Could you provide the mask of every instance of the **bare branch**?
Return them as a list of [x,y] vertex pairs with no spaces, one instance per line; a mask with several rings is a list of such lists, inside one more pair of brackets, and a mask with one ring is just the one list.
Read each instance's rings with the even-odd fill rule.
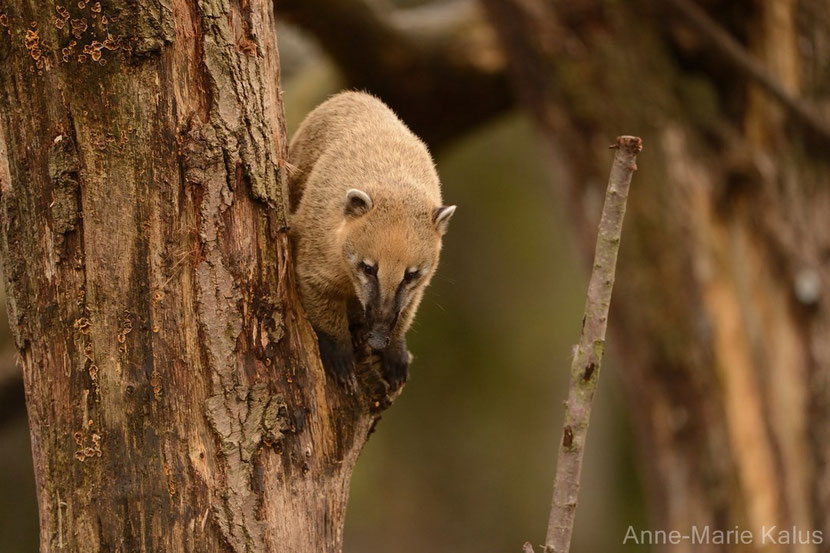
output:
[[582,463],[593,399],[597,386],[604,346],[608,314],[612,291],[629,186],[636,167],[636,156],[642,149],[642,140],[636,137],[620,136],[613,147],[616,151],[608,185],[599,227],[592,273],[589,283],[581,336],[572,360],[570,385],[555,477],[553,497],[544,552],[564,553],[569,551],[579,490]]
[[815,133],[822,141],[830,143],[830,126],[810,103],[792,93],[770,74],[762,64],[701,8],[689,0],[669,0],[669,4],[705,37],[715,49],[721,52],[729,63],[757,84],[786,108],[792,118]]

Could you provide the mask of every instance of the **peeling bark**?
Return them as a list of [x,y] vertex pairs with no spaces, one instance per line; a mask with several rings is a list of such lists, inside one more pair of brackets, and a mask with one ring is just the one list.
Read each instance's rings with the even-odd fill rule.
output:
[[390,403],[374,371],[363,362],[361,392],[348,397],[326,380],[317,356],[315,335],[303,317],[295,290],[286,232],[284,194],[286,142],[272,4],[258,1],[178,0],[135,3],[122,0],[61,4],[14,1],[0,3],[0,239],[12,331],[22,362],[38,492],[42,551],[339,552],[350,474],[379,410]]

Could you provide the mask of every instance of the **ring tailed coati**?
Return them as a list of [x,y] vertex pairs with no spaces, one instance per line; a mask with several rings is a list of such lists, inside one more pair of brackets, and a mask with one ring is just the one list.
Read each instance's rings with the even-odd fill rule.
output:
[[353,348],[350,328],[360,328],[358,342],[365,340],[380,356],[384,377],[394,390],[406,381],[410,359],[404,336],[410,326],[425,289],[437,268],[442,239],[456,206],[442,206],[439,178],[427,148],[382,101],[366,93],[345,92],[328,99],[305,118],[290,145],[290,163],[295,166],[289,178],[290,227],[302,302],[318,338],[320,353],[325,369],[341,383],[353,384]]

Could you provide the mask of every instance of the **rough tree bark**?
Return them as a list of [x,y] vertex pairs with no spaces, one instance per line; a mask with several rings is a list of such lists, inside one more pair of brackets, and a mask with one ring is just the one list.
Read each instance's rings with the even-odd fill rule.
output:
[[[586,252],[594,240],[594,222],[589,220],[600,179],[594,146],[622,129],[639,134],[650,145],[649,166],[638,174],[638,193],[629,204],[630,220],[620,264],[612,320],[640,442],[654,528],[687,530],[694,525],[727,530],[739,525],[756,533],[756,540],[745,546],[685,543],[669,546],[672,551],[749,550],[826,551],[830,525],[830,304],[826,297],[830,278],[830,192],[826,149],[743,69],[667,3],[644,0],[629,2],[548,2],[540,0],[484,0],[506,48],[517,92],[536,117]],[[830,83],[830,44],[824,3],[809,0],[770,0],[762,2],[704,2],[708,9],[789,94],[825,107]],[[796,544],[776,545],[759,539],[762,525],[799,530]],[[812,529],[823,531],[824,545],[800,543]]]
[[348,397],[326,380],[316,355],[315,336],[301,314],[294,286],[285,229],[285,134],[272,3],[260,0],[39,2],[4,0],[0,5],[0,233],[11,326],[23,369],[38,493],[42,551],[339,552],[350,474],[379,409],[388,404],[374,374],[363,366],[360,392]]

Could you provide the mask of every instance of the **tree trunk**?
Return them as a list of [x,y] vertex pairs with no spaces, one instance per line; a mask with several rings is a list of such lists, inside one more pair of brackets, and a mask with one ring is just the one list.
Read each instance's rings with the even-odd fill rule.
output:
[[357,456],[385,400],[372,372],[363,370],[361,392],[348,397],[326,380],[317,356],[315,335],[301,313],[295,289],[285,222],[286,143],[272,2],[258,0],[84,1],[60,5],[9,0],[0,4],[0,219],[9,316],[23,368],[40,510],[41,551],[339,552],[349,480]]
[[[728,530],[737,525],[756,534],[752,545],[683,544],[666,547],[673,552],[726,550],[827,551],[827,545],[762,543],[762,526],[799,530],[798,542],[815,529],[830,537],[830,304],[826,295],[830,282],[830,192],[825,141],[809,133],[743,69],[725,56],[667,2],[547,2],[540,0],[485,0],[507,52],[517,91],[536,117],[586,252],[593,243],[604,163],[595,156],[620,133],[642,135],[646,147],[640,160],[621,256],[611,320],[638,431],[655,529],[688,531],[692,525]],[[763,2],[705,2],[718,19],[791,95],[818,104],[830,89],[830,49],[823,3],[808,0],[770,0]]]

